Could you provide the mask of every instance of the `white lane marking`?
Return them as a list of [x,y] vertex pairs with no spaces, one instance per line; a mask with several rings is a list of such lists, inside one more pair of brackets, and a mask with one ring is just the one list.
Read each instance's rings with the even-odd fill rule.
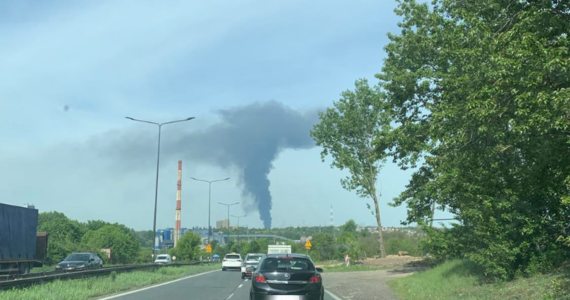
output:
[[234,294],[233,293],[226,299],[230,299]]
[[245,282],[249,281],[249,279],[245,279]]
[[330,290],[325,289],[325,292],[329,294],[329,296],[335,300],[342,300],[342,298],[341,298],[329,291]]
[[244,285],[242,284],[241,284],[237,287],[240,288]]
[[170,281],[155,285],[123,293],[103,298],[98,299],[101,300],[108,300],[113,299],[127,295],[150,289],[162,286],[176,282],[196,277],[208,274],[215,272],[219,272],[221,270],[212,270],[214,271],[210,271],[185,277]]

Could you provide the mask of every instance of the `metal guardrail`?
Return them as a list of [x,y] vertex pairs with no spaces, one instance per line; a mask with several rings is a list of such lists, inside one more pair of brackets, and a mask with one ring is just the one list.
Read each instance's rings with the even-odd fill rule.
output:
[[121,273],[125,272],[143,270],[155,269],[163,267],[175,267],[191,265],[206,264],[211,263],[209,262],[196,261],[194,262],[169,264],[163,265],[158,264],[136,265],[131,265],[108,267],[90,270],[65,272],[57,271],[20,275],[16,277],[9,277],[3,281],[0,281],[0,290],[27,287],[36,284],[40,284],[57,280],[79,279],[84,278],[109,275],[113,272]]

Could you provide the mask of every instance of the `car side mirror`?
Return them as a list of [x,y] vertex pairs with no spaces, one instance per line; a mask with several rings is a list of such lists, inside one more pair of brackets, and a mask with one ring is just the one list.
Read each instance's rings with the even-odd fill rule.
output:
[[324,273],[324,270],[321,268],[316,268],[316,271],[320,273]]

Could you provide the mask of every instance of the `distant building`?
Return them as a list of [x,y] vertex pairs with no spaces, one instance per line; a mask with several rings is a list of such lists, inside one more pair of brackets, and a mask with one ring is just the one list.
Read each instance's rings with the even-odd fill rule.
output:
[[216,228],[219,229],[228,228],[229,226],[229,220],[227,219],[223,219],[225,220],[218,220],[216,223]]

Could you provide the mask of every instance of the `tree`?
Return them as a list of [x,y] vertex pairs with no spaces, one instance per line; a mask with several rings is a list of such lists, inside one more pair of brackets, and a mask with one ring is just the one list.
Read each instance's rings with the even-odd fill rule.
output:
[[259,243],[258,244],[257,240],[254,239],[250,241],[249,246],[249,251],[252,253],[260,253],[261,249]]
[[335,247],[335,242],[334,238],[332,234],[326,233],[318,233],[313,236],[312,241],[312,248],[309,254],[316,260],[327,260],[334,259],[336,254]]
[[45,212],[38,215],[38,231],[44,231],[49,233],[49,240],[46,258],[46,263],[50,266],[59,262],[72,252],[80,250],[80,241],[83,234],[82,225],[78,222],[67,218],[63,213],[55,212]]
[[[514,277],[515,272],[531,272],[537,263],[546,269],[570,257],[568,249],[562,242],[569,232],[570,206],[564,199],[569,196],[570,166],[570,77],[568,73],[570,65],[570,3],[566,1],[514,1],[492,0],[470,1],[434,0],[431,6],[410,0],[401,0],[397,12],[402,18],[400,35],[390,34],[390,44],[386,46],[387,56],[378,78],[394,125],[394,131],[379,132],[376,142],[378,153],[388,153],[403,168],[418,167],[404,192],[395,200],[394,205],[406,203],[409,209],[407,222],[428,223],[433,213],[433,205],[453,212],[462,223],[444,234],[450,247],[460,247],[464,250],[437,248],[439,252],[461,253],[485,268],[486,274],[506,278]],[[439,239],[440,233],[431,231],[432,236]]]
[[217,241],[219,240],[212,239],[210,242],[210,246],[211,244],[212,249],[215,249],[217,246],[219,242]]
[[145,230],[143,231],[137,231],[136,233],[139,238],[141,243],[141,247],[146,248],[152,248],[154,245],[154,234],[153,230]]
[[184,235],[179,239],[176,246],[170,252],[171,256],[176,256],[177,261],[185,261],[196,260],[199,256],[199,246],[201,243],[201,236],[190,231],[186,231]]
[[321,158],[324,163],[326,156],[331,155],[333,159],[331,166],[342,170],[347,169],[351,175],[341,180],[342,187],[348,190],[355,190],[360,197],[369,197],[373,200],[374,206],[372,213],[376,218],[377,225],[379,229],[379,245],[381,256],[385,256],[379,205],[379,194],[376,187],[377,178],[384,159],[383,153],[377,151],[373,141],[380,132],[389,132],[391,128],[389,116],[384,108],[384,104],[380,90],[369,87],[367,81],[363,79],[356,82],[354,91],[344,91],[340,100],[334,103],[334,108],[329,108],[325,111],[319,113],[320,123],[314,126],[311,134],[317,145],[322,147]]
[[99,251],[103,248],[111,248],[111,261],[114,263],[129,263],[134,262],[138,258],[140,247],[140,243],[139,239],[133,231],[123,225],[117,224],[108,224],[94,231],[89,231],[82,237],[82,243],[91,251]]

